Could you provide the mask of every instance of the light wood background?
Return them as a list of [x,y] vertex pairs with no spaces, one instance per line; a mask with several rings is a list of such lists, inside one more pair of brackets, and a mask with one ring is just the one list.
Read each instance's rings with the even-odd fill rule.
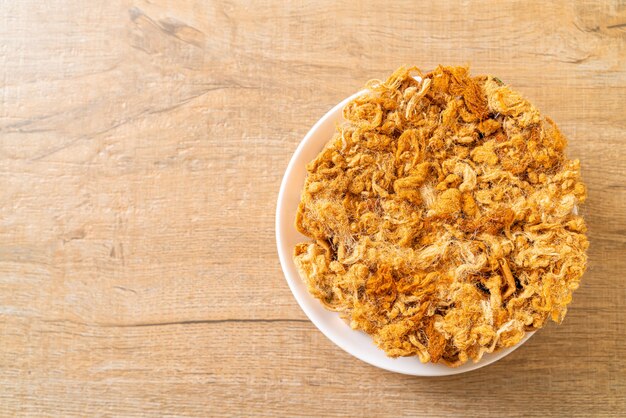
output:
[[[250,416],[624,416],[626,410],[626,2],[453,1],[402,2],[386,7],[379,1],[348,2],[126,1],[85,2],[0,0],[0,416]],[[438,64],[471,64],[474,73],[492,73],[516,87],[556,121],[570,140],[569,155],[581,159],[590,196],[583,210],[590,228],[590,266],[563,326],[548,326],[517,351],[496,364],[469,374],[445,378],[416,378],[390,373],[364,364],[333,345],[306,318],[289,291],[279,265],[274,242],[274,210],[281,177],[293,151],[307,130],[333,105],[360,88],[369,78],[381,78],[404,62],[431,69]]]

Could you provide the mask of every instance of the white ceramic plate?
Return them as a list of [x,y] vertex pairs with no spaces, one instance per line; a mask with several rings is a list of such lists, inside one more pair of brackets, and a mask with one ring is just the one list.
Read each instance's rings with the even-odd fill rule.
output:
[[362,332],[353,330],[341,319],[337,313],[326,310],[320,302],[309,294],[305,284],[300,277],[292,257],[295,245],[310,240],[295,229],[295,217],[306,175],[306,164],[315,158],[322,148],[333,136],[337,124],[343,122],[342,109],[350,100],[365,92],[361,91],[339,103],[321,118],[307,134],[297,148],[288,166],[282,181],[278,198],[276,214],[276,237],[279,257],[286,279],[293,294],[304,312],[323,334],[342,349],[361,360],[377,367],[391,371],[415,376],[441,376],[462,373],[488,365],[508,355],[526,341],[533,333],[528,333],[516,346],[490,354],[485,354],[478,363],[469,362],[457,368],[451,368],[441,364],[421,363],[417,357],[409,357],[394,359],[387,357],[384,351],[376,347],[370,336]]

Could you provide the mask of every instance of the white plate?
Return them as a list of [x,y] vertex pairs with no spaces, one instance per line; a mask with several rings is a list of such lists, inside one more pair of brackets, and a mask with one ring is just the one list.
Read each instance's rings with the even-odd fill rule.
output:
[[361,91],[349,97],[334,107],[315,124],[299,145],[291,159],[283,178],[278,197],[276,215],[276,237],[279,256],[282,268],[291,291],[305,313],[321,332],[339,347],[361,360],[377,367],[391,371],[415,376],[439,376],[456,374],[474,370],[492,363],[508,355],[526,341],[534,333],[527,333],[521,341],[513,347],[489,354],[485,354],[478,363],[468,362],[460,367],[452,368],[441,364],[421,363],[417,357],[407,357],[395,359],[387,357],[384,351],[376,347],[370,336],[362,332],[353,330],[339,317],[338,313],[326,310],[320,302],[308,293],[306,286],[300,277],[292,257],[295,245],[310,240],[295,229],[295,217],[306,175],[306,164],[315,158],[335,132],[337,124],[343,122],[342,109],[352,99],[366,91]]

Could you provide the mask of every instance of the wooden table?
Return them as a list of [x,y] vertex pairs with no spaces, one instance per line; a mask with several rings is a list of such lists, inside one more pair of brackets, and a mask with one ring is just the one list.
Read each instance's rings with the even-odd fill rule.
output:
[[[626,285],[626,7],[623,2],[477,2],[407,2],[384,8],[381,2],[279,2],[139,1],[95,2],[0,2],[0,171],[0,416],[136,416],[140,415],[265,416],[604,416],[626,414]],[[590,266],[562,327],[548,326],[512,355],[480,371],[446,378],[416,378],[382,371],[353,358],[331,343],[308,321],[290,293],[279,266],[274,239],[274,212],[279,183],[293,150],[312,124],[334,104],[360,88],[368,79],[384,77],[403,62],[430,69],[439,64],[471,64],[474,73],[492,73],[514,86],[555,119],[570,140],[569,155],[581,159],[590,196],[583,210],[590,228]]]

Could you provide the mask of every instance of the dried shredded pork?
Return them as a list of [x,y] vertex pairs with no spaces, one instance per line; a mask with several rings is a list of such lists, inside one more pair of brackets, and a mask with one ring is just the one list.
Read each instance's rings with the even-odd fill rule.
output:
[[422,362],[442,362],[451,366],[482,358],[483,354],[519,343],[526,332],[542,327],[548,317],[561,322],[586,266],[586,225],[572,210],[585,199],[586,190],[580,179],[579,161],[565,158],[566,140],[551,119],[541,115],[534,106],[494,76],[470,76],[467,67],[440,67],[425,75],[416,68],[400,68],[385,81],[369,81],[366,93],[351,101],[344,109],[345,123],[307,169],[308,173],[297,215],[296,227],[312,241],[296,245],[295,262],[312,295],[329,309],[340,312],[353,328],[369,333],[376,344],[390,356],[418,356]]

